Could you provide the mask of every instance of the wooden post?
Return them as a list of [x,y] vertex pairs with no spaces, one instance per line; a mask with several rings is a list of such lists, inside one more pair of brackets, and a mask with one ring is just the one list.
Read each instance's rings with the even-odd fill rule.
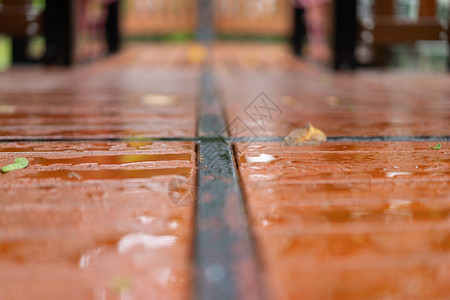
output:
[[[448,70],[450,73],[450,26],[448,26],[447,29],[447,46],[448,52],[447,50],[448,55],[447,60],[448,66]],[[446,16],[449,17],[450,17],[450,16]]]
[[[24,63],[29,61],[27,54],[28,45],[29,41],[29,36],[28,38],[24,32],[21,36],[12,36],[12,63]],[[3,3],[4,7],[18,8],[23,7],[23,11],[29,5],[31,4],[31,0],[4,0]]]
[[437,0],[421,0],[419,6],[419,16],[422,17],[436,17],[437,13]]
[[25,37],[12,37],[12,62],[15,63],[24,63],[29,62],[28,56],[27,53],[29,41],[29,38]]
[[[394,0],[375,0],[374,3],[374,8],[373,8],[375,17],[376,16],[390,16],[394,15]],[[434,1],[435,0],[430,0],[432,1]]]
[[22,6],[31,5],[32,1],[33,0],[3,0],[3,5],[8,6]]
[[335,70],[346,68],[352,69],[356,67],[356,63],[355,52],[357,40],[357,0],[334,0],[334,23],[333,52],[334,61],[333,62],[333,66]]
[[294,6],[294,12],[293,10],[294,15],[293,22],[292,44],[293,50],[295,55],[300,56],[301,56],[302,52],[302,48],[304,44],[306,37],[305,13],[305,9]]
[[47,0],[44,18],[45,32],[46,37],[47,51],[45,61],[48,64],[59,64],[68,65],[72,64],[74,59],[75,17],[75,7],[77,0]]
[[120,26],[120,1],[118,0],[117,1],[109,4],[108,7],[108,16],[106,24],[106,39],[108,47],[108,52],[113,53],[117,52],[120,48],[121,43]]

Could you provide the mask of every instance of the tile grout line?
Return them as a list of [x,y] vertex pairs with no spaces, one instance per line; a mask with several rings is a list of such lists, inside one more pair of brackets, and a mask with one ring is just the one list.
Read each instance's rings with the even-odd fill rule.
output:
[[[350,142],[354,143],[363,142],[427,142],[450,141],[450,136],[446,135],[438,136],[429,136],[423,135],[425,136],[327,136],[327,142]],[[265,136],[266,137],[260,136],[261,137],[240,137],[228,139],[234,142],[283,142],[284,137],[275,136],[271,137]]]
[[[203,137],[177,137],[133,138],[52,138],[32,138],[4,139],[0,138],[0,143],[31,142],[114,142],[191,142],[200,143],[209,141],[218,137],[211,137],[205,136]],[[327,142],[397,142],[429,142],[450,141],[450,135],[432,136],[422,135],[424,136],[327,136]],[[245,137],[223,138],[224,141],[230,144],[242,142],[282,142],[285,137],[275,136],[256,136],[254,137]]]
[[220,138],[222,134],[226,134],[225,120],[219,103],[215,95],[215,87],[212,70],[204,69],[201,79],[202,98],[200,120],[198,130],[200,141],[198,147],[198,177],[197,204],[195,208],[195,223],[193,247],[194,271],[194,284],[193,299],[263,299],[265,295],[262,290],[260,279],[259,265],[255,253],[256,249],[250,231],[250,226],[247,215],[233,148],[225,139]]

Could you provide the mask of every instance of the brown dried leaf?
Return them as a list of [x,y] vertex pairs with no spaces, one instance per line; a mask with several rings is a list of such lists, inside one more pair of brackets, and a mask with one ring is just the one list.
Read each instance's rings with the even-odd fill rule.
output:
[[316,128],[309,123],[307,125],[301,128],[292,130],[285,138],[283,141],[283,146],[295,146],[310,145],[314,145],[326,142],[327,138],[325,134],[321,130]]

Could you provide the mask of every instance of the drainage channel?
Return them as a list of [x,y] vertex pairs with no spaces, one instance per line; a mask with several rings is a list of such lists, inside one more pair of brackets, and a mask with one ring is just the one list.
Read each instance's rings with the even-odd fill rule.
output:
[[212,70],[205,70],[201,77],[202,99],[198,129],[198,135],[200,139],[198,146],[198,180],[197,203],[195,213],[194,256],[195,270],[194,280],[195,282],[193,299],[264,299],[264,294],[261,288],[259,265],[256,258],[256,250],[254,245],[234,156],[233,147],[221,136],[226,134],[225,118],[215,94],[215,88]]

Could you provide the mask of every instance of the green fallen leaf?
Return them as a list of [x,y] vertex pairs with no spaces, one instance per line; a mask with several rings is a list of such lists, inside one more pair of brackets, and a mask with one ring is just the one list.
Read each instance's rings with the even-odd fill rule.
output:
[[431,148],[433,150],[437,150],[441,149],[441,145],[439,142],[437,145],[433,147],[432,145]]
[[18,157],[20,158],[15,158],[14,163],[3,167],[1,168],[1,172],[5,173],[8,172],[16,170],[25,168],[27,167],[29,162],[28,161],[26,158]]

